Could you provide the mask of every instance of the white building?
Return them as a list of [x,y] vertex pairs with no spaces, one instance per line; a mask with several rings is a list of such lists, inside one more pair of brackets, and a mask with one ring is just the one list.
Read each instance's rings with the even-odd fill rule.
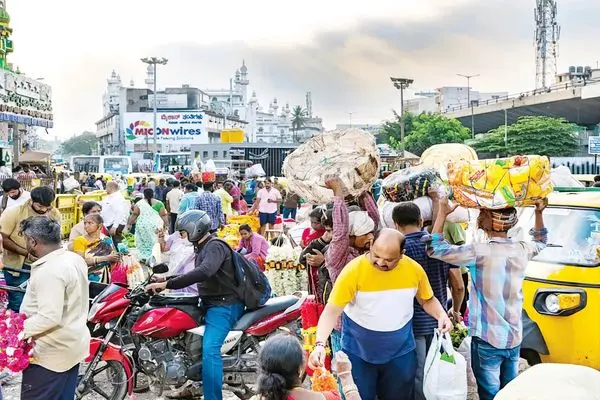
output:
[[210,98],[211,110],[224,113],[247,122],[246,131],[246,141],[251,142],[276,143],[292,143],[296,141],[304,141],[319,132],[323,132],[322,119],[312,115],[312,101],[310,92],[307,93],[304,111],[303,126],[294,133],[292,128],[293,110],[288,103],[281,108],[276,97],[266,109],[259,103],[255,90],[249,98],[248,93],[249,82],[248,69],[244,61],[241,66],[229,80],[229,88],[215,89],[206,89],[205,91]]
[[462,107],[468,107],[469,100],[472,105],[476,106],[480,103],[496,100],[500,101],[508,96],[508,92],[482,92],[471,90],[467,87],[457,86],[459,87],[444,87],[434,90],[436,91],[415,93],[416,98],[405,100],[404,105],[405,112],[409,112],[415,114],[419,114],[425,112],[445,112]]

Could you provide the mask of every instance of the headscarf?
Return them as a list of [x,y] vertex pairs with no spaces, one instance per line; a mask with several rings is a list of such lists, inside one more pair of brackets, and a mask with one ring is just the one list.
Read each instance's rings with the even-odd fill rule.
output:
[[491,211],[492,226],[492,230],[496,232],[507,232],[517,224],[518,220],[518,216],[516,208],[512,208],[498,211]]
[[373,232],[375,228],[375,224],[366,211],[353,211],[348,214],[349,216],[349,236],[361,236]]

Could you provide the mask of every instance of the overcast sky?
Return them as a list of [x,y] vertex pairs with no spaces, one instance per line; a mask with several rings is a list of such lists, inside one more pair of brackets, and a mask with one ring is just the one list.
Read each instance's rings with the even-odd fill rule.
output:
[[[62,138],[86,130],[96,131],[94,122],[102,117],[101,99],[110,72],[115,68],[126,85],[132,77],[138,86],[142,86],[146,67],[138,60],[145,56],[164,56],[170,63],[158,71],[158,87],[179,86],[184,83],[201,88],[228,88],[228,80],[245,58],[249,73],[250,91],[255,90],[264,108],[276,96],[280,104],[303,104],[306,90],[313,91],[313,111],[323,118],[327,128],[334,128],[336,123],[347,123],[351,111],[353,123],[377,123],[391,115],[391,109],[399,107],[399,94],[390,84],[389,75],[414,78],[413,90],[429,90],[443,86],[465,85],[466,81],[455,74],[482,74],[471,83],[474,90],[519,92],[532,89],[535,82],[534,22],[533,17],[534,0],[348,0],[303,0],[299,2],[278,1],[118,0],[89,1],[73,0],[7,0],[16,51],[10,60],[33,78],[43,77],[53,88],[55,127],[51,133]],[[599,28],[600,0],[559,0],[559,23],[563,26],[560,47],[559,73],[571,65],[595,65],[600,58]]]

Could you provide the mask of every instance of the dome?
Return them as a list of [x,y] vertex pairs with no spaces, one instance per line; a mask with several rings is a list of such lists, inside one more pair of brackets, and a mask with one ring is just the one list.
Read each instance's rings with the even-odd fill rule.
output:
[[5,9],[0,9],[0,23],[3,23],[8,24],[10,21],[10,17],[8,13]]

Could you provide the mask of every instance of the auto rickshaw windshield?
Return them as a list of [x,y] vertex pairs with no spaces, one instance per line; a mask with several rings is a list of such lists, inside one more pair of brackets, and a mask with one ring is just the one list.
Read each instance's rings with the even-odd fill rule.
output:
[[[600,255],[597,251],[600,247],[600,210],[580,208],[558,207],[548,207],[544,212],[544,223],[548,231],[548,247],[532,260],[542,262],[591,267],[600,266]],[[518,227],[523,229],[525,241],[531,241],[531,236],[527,234],[534,224],[534,215],[533,208],[526,208],[520,215]]]

